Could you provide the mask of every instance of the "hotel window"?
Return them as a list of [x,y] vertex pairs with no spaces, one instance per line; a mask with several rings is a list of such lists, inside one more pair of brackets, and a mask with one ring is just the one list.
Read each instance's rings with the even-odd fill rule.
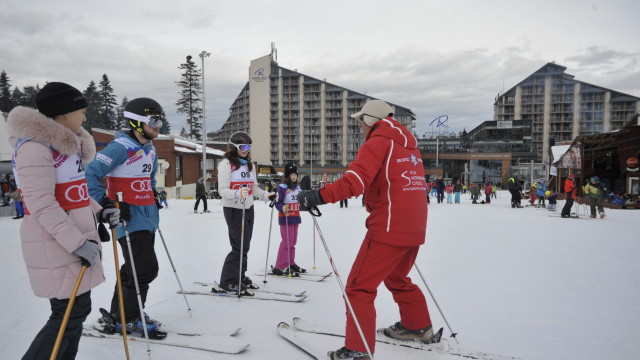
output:
[[177,155],[175,159],[176,167],[175,165],[176,171],[176,179],[178,179],[182,178],[182,158],[178,156]]

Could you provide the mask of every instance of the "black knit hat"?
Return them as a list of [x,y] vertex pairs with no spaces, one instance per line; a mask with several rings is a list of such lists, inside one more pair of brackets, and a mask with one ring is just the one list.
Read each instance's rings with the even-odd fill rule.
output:
[[65,114],[88,107],[88,103],[82,93],[74,87],[62,82],[50,82],[45,85],[38,93],[36,96],[36,104],[39,112],[49,117]]
[[291,163],[287,163],[284,168],[284,172],[285,178],[288,178],[290,174],[294,173],[298,174],[297,168],[295,164]]

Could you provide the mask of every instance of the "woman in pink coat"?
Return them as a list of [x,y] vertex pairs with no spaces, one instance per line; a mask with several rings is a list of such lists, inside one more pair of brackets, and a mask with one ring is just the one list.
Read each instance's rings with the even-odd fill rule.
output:
[[70,297],[82,266],[81,260],[90,265],[85,272],[77,293],[58,353],[58,358],[75,359],[84,321],[91,311],[90,290],[104,281],[98,233],[96,229],[96,216],[117,222],[120,218],[117,209],[101,212],[101,207],[89,196],[84,175],[84,165],[91,161],[95,154],[95,145],[91,135],[80,126],[86,120],[84,114],[87,102],[81,92],[67,84],[53,82],[44,86],[35,99],[40,111],[24,107],[16,107],[9,114],[7,127],[14,153],[12,162],[16,182],[23,195],[26,215],[23,220],[20,232],[23,256],[33,291],[36,296],[49,299],[52,313],[48,321],[36,336],[23,359],[49,359]]

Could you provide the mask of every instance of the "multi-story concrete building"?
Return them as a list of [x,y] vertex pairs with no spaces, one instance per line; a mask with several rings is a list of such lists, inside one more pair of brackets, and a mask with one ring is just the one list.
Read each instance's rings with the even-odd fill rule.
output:
[[532,147],[546,163],[549,158],[549,147],[557,142],[570,142],[579,135],[595,134],[619,129],[633,116],[640,111],[640,98],[577,80],[572,75],[565,73],[567,68],[553,63],[547,64],[504,93],[498,96],[494,104],[494,121],[528,120],[532,122]]
[[[251,61],[249,69],[249,79],[231,106],[229,118],[215,136],[215,140],[226,141],[233,132],[240,131],[248,132],[253,140],[251,155],[253,160],[261,164],[269,164],[280,167],[289,162],[297,163],[303,173],[310,165],[322,172],[323,167],[328,171],[338,171],[354,159],[356,153],[364,138],[355,120],[351,119],[350,115],[360,110],[365,102],[373,97],[332,84],[322,80],[281,67],[271,54]],[[394,118],[411,130],[416,116],[407,108],[390,103],[394,110]]]

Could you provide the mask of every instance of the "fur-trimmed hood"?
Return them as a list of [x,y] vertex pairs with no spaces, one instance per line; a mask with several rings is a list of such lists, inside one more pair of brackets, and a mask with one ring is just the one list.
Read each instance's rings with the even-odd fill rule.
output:
[[94,159],[96,152],[95,143],[92,137],[82,126],[75,134],[68,128],[47,117],[34,109],[26,107],[18,106],[9,113],[7,123],[7,128],[10,143],[14,149],[18,139],[27,138],[51,145],[55,149],[60,153],[67,155],[79,153],[85,165]]

